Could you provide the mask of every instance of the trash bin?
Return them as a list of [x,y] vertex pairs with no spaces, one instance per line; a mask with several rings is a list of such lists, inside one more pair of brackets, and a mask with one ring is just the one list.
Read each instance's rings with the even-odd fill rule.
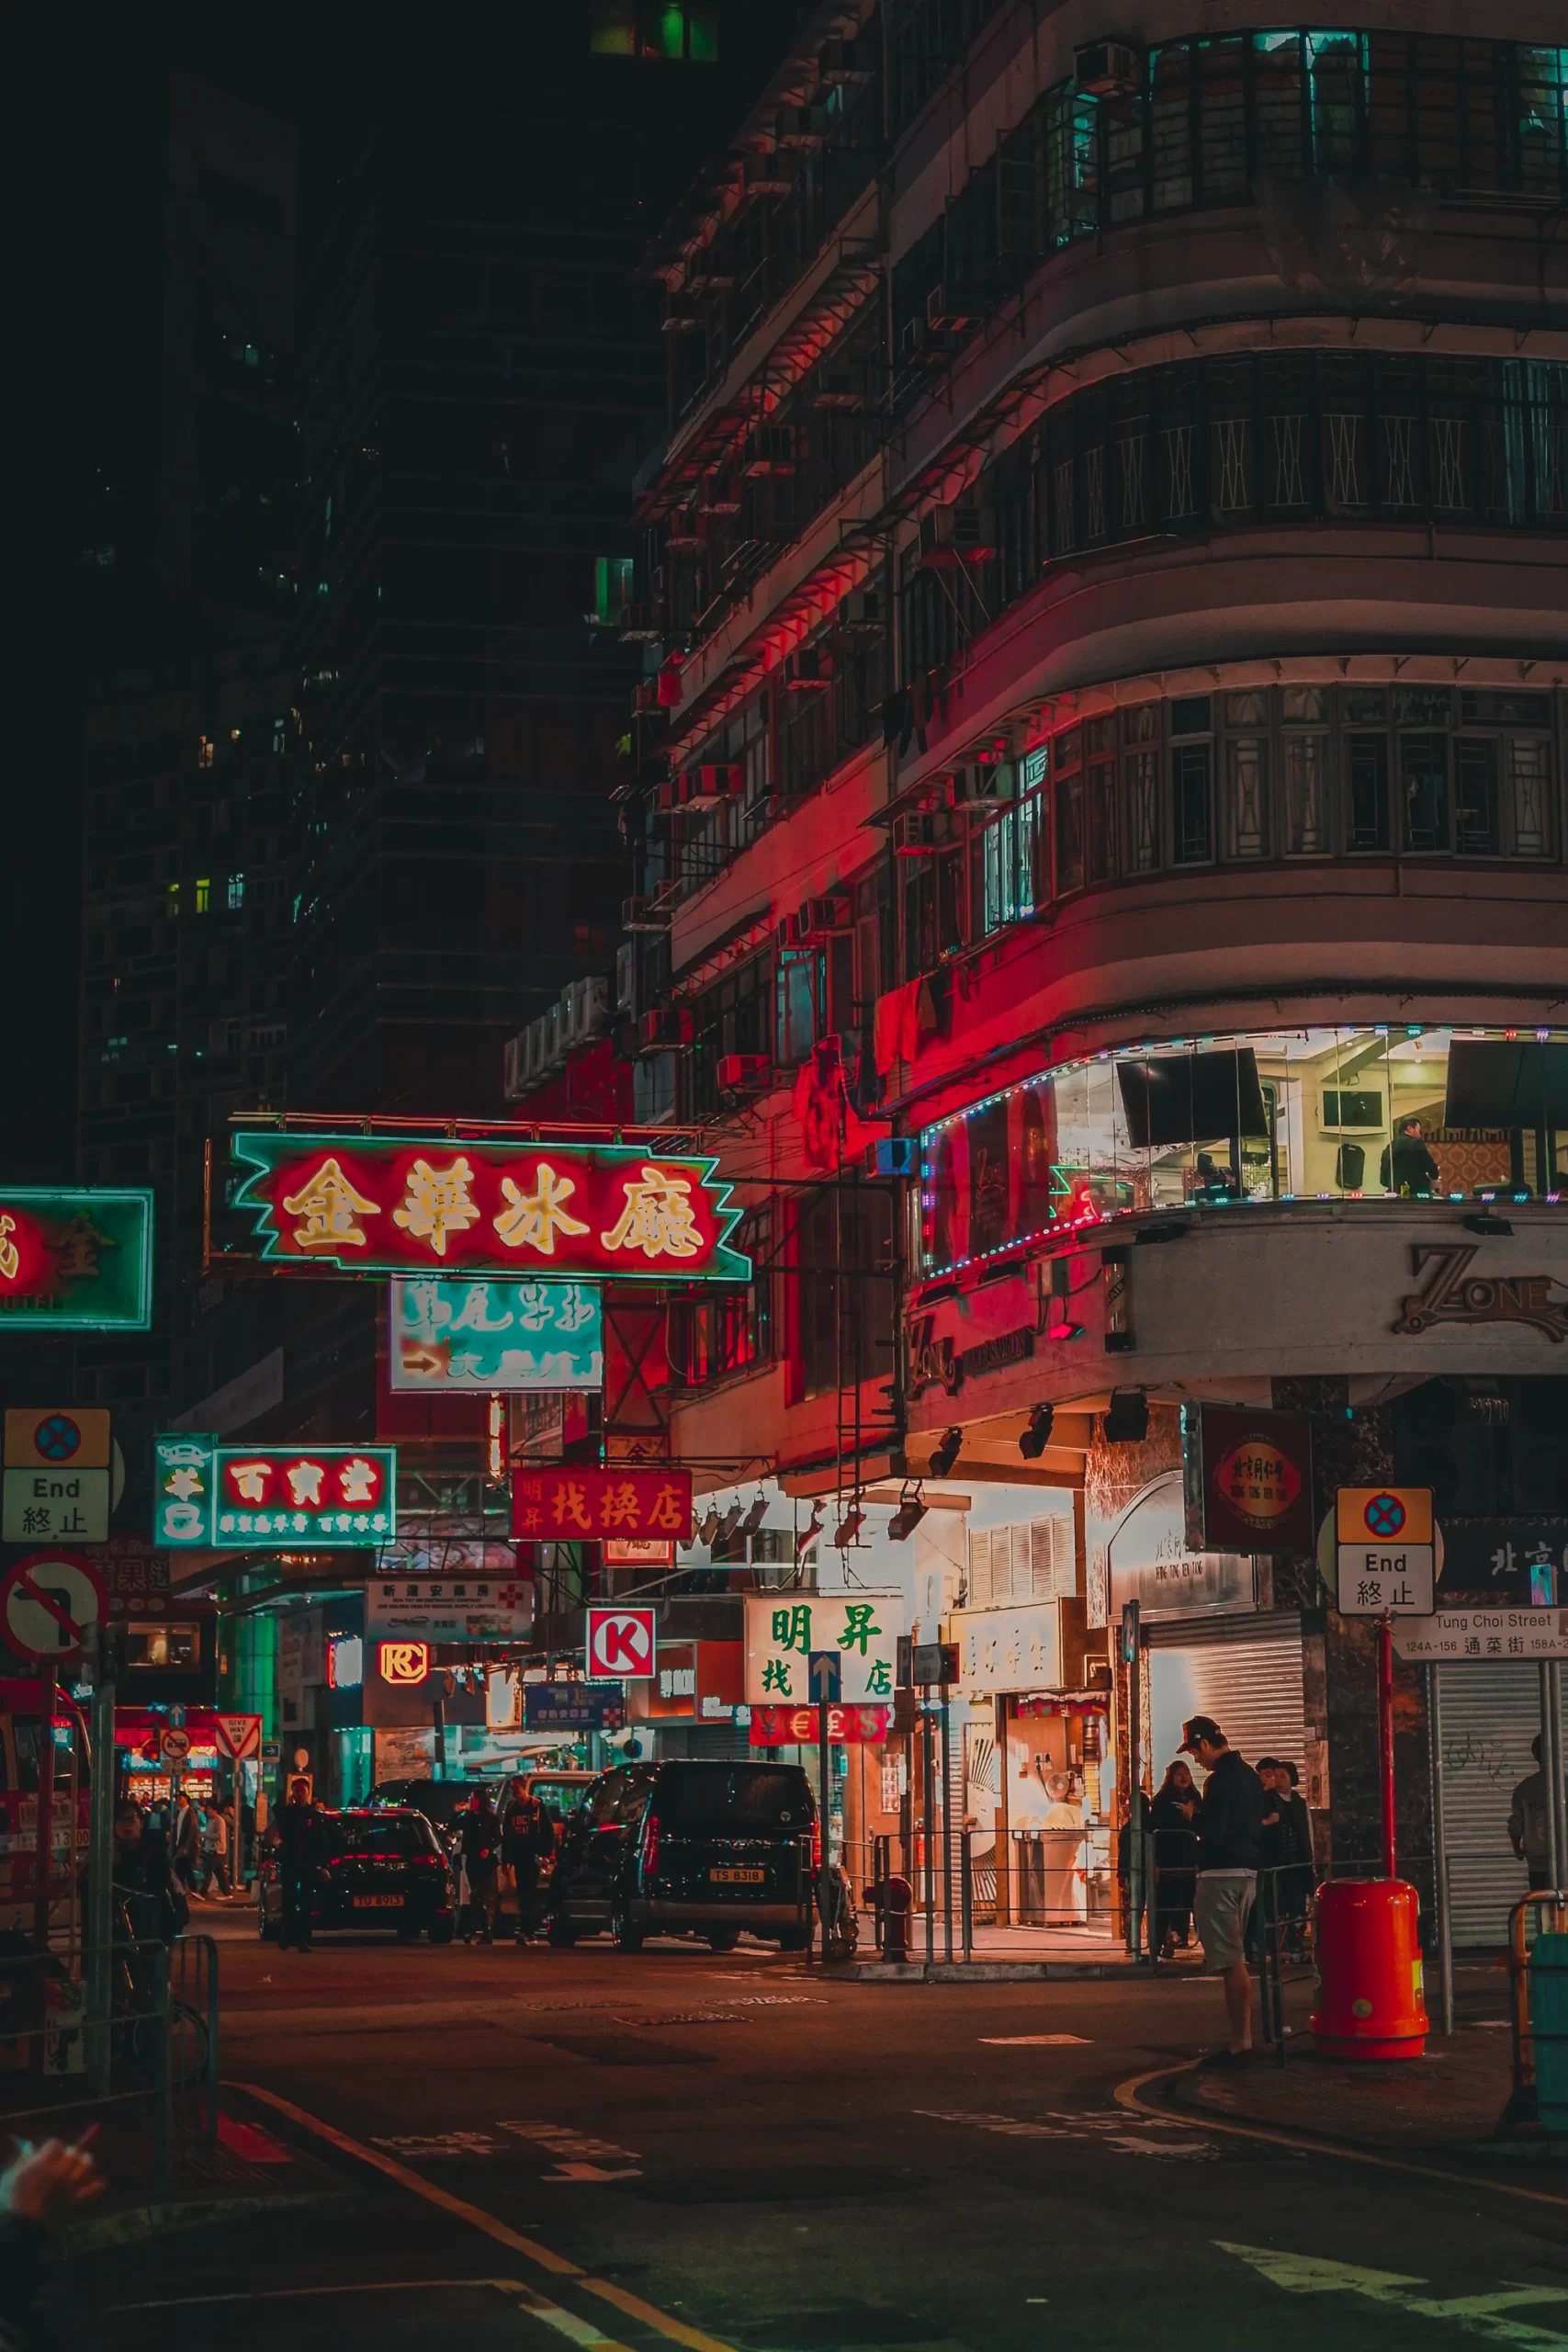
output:
[[1325,2056],[1382,2060],[1419,2058],[1428,2029],[1423,1994],[1416,1890],[1400,1880],[1344,1880],[1328,1882],[1318,1896],[1317,1962],[1320,1979],[1319,2001],[1310,2021],[1319,2052]]
[[1529,1963],[1529,2003],[1537,2108],[1540,2121],[1547,2132],[1568,2132],[1568,1934],[1554,1931],[1537,1935]]

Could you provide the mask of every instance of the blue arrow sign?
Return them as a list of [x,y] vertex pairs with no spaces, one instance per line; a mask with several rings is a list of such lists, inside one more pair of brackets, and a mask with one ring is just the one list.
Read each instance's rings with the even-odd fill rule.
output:
[[838,1651],[817,1651],[808,1654],[808,1687],[815,1701],[833,1703],[840,1701],[841,1694],[841,1657]]

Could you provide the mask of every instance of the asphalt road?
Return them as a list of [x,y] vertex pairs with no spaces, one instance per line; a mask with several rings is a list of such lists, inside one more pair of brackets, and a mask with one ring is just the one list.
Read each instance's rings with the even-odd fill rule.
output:
[[223,1944],[224,2069],[232,2109],[273,2143],[277,2209],[94,2255],[74,2267],[72,2282],[119,2352],[197,2340],[232,2352],[463,2345],[466,2352],[578,2346],[817,2352],[850,2347],[1114,2346],[1431,2347],[1473,2340],[1568,2348],[1568,2174],[1533,2173],[1538,2197],[1367,2165],[1233,2135],[1206,2118],[1153,2120],[1117,2100],[1117,2086],[1206,2047],[1219,2018],[1218,1989],[1202,1980],[942,1987],[833,1984],[760,1946],[723,1956],[671,1942],[626,1957],[607,1947],[410,1950],[374,1939],[323,1939],[305,1956],[236,1936]]

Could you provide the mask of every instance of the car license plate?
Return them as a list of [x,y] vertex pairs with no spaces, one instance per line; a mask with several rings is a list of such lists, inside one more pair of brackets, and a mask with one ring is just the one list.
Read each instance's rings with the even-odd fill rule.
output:
[[354,1907],[402,1908],[402,1896],[395,1894],[371,1894],[354,1897]]
[[764,1870],[760,1867],[715,1867],[710,1869],[710,1881],[727,1883],[762,1884],[765,1879]]

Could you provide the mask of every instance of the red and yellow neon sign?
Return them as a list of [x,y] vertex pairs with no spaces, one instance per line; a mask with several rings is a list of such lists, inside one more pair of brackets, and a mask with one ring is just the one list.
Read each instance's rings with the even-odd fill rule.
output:
[[234,1204],[254,1214],[264,1256],[277,1264],[327,1264],[370,1274],[434,1272],[590,1273],[625,1281],[750,1280],[750,1261],[728,1245],[739,1215],[712,1157],[672,1156],[635,1147],[295,1133],[270,1129],[240,1131],[233,1136],[233,1156],[248,1170]]

